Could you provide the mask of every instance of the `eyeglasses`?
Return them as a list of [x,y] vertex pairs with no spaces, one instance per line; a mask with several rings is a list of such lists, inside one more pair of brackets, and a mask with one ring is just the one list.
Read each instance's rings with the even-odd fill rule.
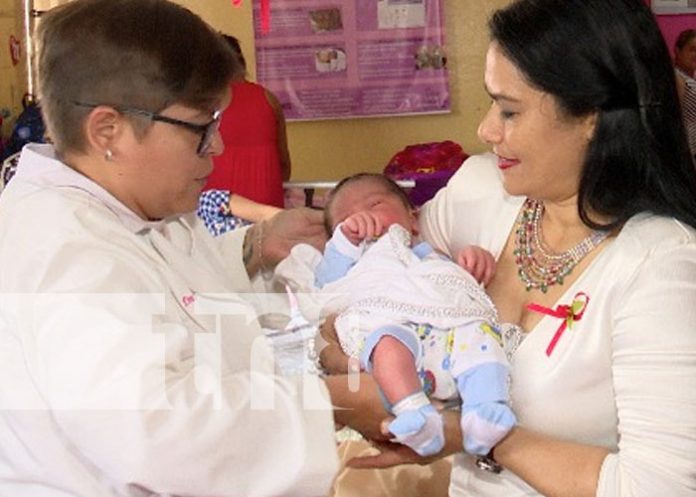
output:
[[222,115],[222,111],[218,110],[213,113],[211,121],[205,124],[199,124],[173,118],[149,111],[140,109],[104,104],[97,104],[74,101],[73,104],[80,107],[95,108],[101,105],[105,105],[111,107],[120,113],[145,117],[153,121],[157,121],[182,127],[201,135],[201,139],[195,152],[200,156],[203,156],[211,146],[214,137],[219,128]]

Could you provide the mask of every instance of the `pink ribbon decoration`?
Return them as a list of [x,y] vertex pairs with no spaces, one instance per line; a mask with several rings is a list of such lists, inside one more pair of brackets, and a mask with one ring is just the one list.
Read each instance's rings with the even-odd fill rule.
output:
[[[262,34],[268,33],[270,29],[270,0],[261,0],[261,30]],[[236,7],[240,6],[243,0],[232,0],[232,5]]]
[[559,340],[567,328],[571,329],[575,321],[580,321],[585,311],[590,299],[584,292],[578,292],[575,296],[571,305],[559,305],[554,309],[546,307],[533,303],[527,304],[527,309],[536,312],[553,317],[564,319],[556,331],[546,350],[546,355],[550,356]]

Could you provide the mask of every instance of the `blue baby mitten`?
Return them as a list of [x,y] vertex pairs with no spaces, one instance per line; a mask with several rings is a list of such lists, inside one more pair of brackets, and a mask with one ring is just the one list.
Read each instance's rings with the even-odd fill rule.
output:
[[499,401],[475,406],[463,407],[461,415],[461,424],[464,435],[464,448],[467,453],[481,455],[488,455],[493,447],[504,438],[516,423],[516,418],[508,405]]
[[487,455],[498,442],[503,439],[517,422],[516,418],[508,403],[507,381],[508,373],[507,366],[497,363],[488,363],[473,368],[457,378],[458,388],[463,399],[461,417],[460,421],[464,437],[464,450],[470,454]]
[[410,395],[396,403],[392,408],[392,412],[396,417],[389,425],[389,430],[394,436],[393,440],[409,447],[422,456],[427,456],[435,454],[441,451],[444,445],[443,421],[441,416],[431,404],[426,395],[421,391]]

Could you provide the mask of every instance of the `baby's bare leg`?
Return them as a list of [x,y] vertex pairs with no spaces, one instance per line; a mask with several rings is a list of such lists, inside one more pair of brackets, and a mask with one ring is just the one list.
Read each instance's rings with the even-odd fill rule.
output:
[[389,424],[389,430],[395,436],[394,440],[408,446],[421,455],[427,456],[439,452],[444,444],[443,426],[441,416],[432,405],[423,391],[416,367],[418,345],[408,347],[412,337],[406,329],[384,329],[376,331],[371,342],[373,346],[368,346],[368,367],[396,418]]
[[408,396],[421,390],[421,384],[417,374],[413,353],[399,340],[391,336],[383,336],[375,346],[372,356],[372,375],[390,404],[393,405]]

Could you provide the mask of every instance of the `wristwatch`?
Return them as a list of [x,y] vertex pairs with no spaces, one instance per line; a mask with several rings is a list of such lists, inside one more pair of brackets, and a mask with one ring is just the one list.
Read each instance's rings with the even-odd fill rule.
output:
[[482,470],[497,474],[502,473],[503,468],[495,459],[493,455],[494,447],[487,455],[483,456],[478,456],[475,463],[478,468]]

